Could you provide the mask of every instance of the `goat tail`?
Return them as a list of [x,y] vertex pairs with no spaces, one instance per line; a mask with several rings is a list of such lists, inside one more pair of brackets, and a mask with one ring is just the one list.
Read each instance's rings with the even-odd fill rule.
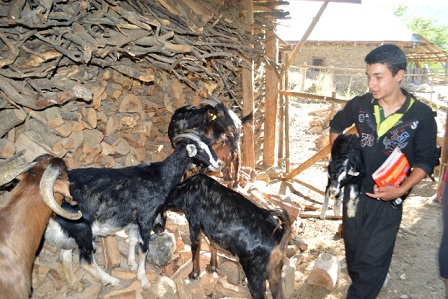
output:
[[271,211],[271,215],[278,218],[281,222],[281,226],[283,230],[283,234],[279,244],[279,248],[281,252],[284,252],[286,246],[289,241],[291,234],[291,221],[290,217],[285,208],[281,207],[280,208],[275,210]]

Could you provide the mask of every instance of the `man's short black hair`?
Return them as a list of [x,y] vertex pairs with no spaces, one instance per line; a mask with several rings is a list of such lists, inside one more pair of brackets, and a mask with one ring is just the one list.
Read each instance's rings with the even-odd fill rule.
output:
[[378,47],[371,51],[365,58],[365,62],[369,65],[377,63],[385,64],[391,72],[394,77],[397,74],[399,70],[404,70],[406,73],[407,63],[406,56],[404,52],[398,46],[391,44],[385,44]]

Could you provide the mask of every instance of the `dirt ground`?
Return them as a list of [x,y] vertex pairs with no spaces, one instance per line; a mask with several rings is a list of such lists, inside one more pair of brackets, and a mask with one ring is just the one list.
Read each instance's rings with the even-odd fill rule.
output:
[[[444,286],[438,275],[437,260],[437,251],[441,230],[441,210],[439,205],[433,203],[432,199],[437,185],[429,179],[425,179],[418,187],[414,189],[412,194],[405,202],[403,219],[397,240],[391,267],[389,272],[390,276],[387,285],[381,292],[378,298],[388,299],[397,298],[429,299],[428,298],[440,299],[444,298]],[[303,219],[305,226],[302,237],[308,245],[308,250],[302,253],[302,260],[296,272],[296,288],[292,298],[316,299],[321,298],[345,298],[347,289],[350,283],[345,264],[343,241],[336,232],[341,221],[335,220]],[[319,286],[309,285],[306,280],[317,258],[320,253],[329,253],[337,257],[340,262],[341,270],[336,287],[331,291]]]
[[[387,285],[383,289],[378,298],[383,299],[406,298],[419,299],[435,298],[444,299],[444,287],[438,275],[437,258],[437,252],[441,230],[441,206],[432,200],[436,192],[437,184],[428,178],[415,187],[413,191],[404,204],[404,211],[402,224],[398,236]],[[344,259],[345,252],[343,242],[337,233],[340,220],[323,220],[312,218],[302,218],[303,231],[299,236],[308,244],[308,249],[299,254],[300,262],[296,262],[295,285],[295,290],[291,298],[316,299],[324,298],[329,299],[336,299],[345,298],[350,281],[346,269]],[[290,112],[292,133],[290,143],[290,170],[293,170],[309,158],[320,149],[315,145],[315,140],[322,136],[327,137],[329,133],[316,131],[309,126],[317,114],[328,113],[329,105],[314,101],[295,100],[291,102],[291,108]],[[324,190],[327,176],[326,171],[327,160],[323,159],[295,177],[298,181],[289,182],[286,186],[283,180],[272,180],[270,184],[265,187],[267,193],[294,194],[300,199],[299,205],[322,203],[323,196],[297,182],[302,181],[320,190]],[[56,260],[55,252],[45,249],[37,261],[42,266],[39,268],[50,273],[39,288],[35,290],[32,298],[87,298],[87,292],[80,293],[68,292],[66,288],[54,284],[47,280],[49,276],[60,277],[61,272]],[[317,258],[320,253],[329,253],[336,256],[341,266],[339,277],[335,288],[330,291],[322,287],[308,284],[306,280]],[[439,136],[443,136],[446,116],[445,111],[440,110],[438,114]],[[101,285],[91,285],[85,291],[101,288]],[[100,255],[97,251],[97,259],[101,266]],[[76,273],[82,275],[79,267]],[[332,214],[331,209],[327,213]]]

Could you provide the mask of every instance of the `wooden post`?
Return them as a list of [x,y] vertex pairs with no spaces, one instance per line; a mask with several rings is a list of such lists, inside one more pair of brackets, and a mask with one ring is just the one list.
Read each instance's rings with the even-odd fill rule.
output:
[[[278,160],[277,162],[278,166],[281,166],[283,162],[284,154],[284,142],[285,144],[284,135],[285,126],[284,122],[285,118],[284,113],[284,97],[283,95],[279,95],[279,104],[278,115],[279,121],[278,119],[279,124],[278,129],[278,150],[277,154]],[[284,74],[280,76],[279,88],[282,90],[285,88],[284,85],[284,78],[287,71],[281,73]]]
[[335,101],[332,99],[336,99],[336,93],[334,90],[332,93],[332,98],[330,112],[330,116],[329,118],[330,120],[334,117],[335,113]]
[[440,162],[440,170],[438,176],[438,185],[436,195],[436,199],[440,202],[441,202],[441,198],[443,191],[443,186],[445,185],[443,181],[443,177],[446,170],[447,163],[448,157],[448,113],[446,114],[445,129]]
[[[285,96],[284,111],[285,131],[285,165],[286,173],[289,173],[290,169],[290,149],[289,144],[290,146],[289,125],[289,96]],[[286,70],[285,73],[285,88],[288,88],[289,81],[288,70]],[[288,59],[288,54],[286,56]]]
[[[247,70],[245,67],[242,71],[242,85],[243,107],[243,116],[247,115],[254,112],[253,78],[253,61],[248,58],[244,58],[247,65],[250,66]],[[255,169],[254,137],[254,122],[253,120],[248,124],[243,127],[242,156],[242,164],[249,167]],[[246,18],[246,22],[249,26],[253,26],[253,0],[246,0],[246,5],[247,11]],[[255,118],[255,115],[252,117]]]
[[[279,81],[277,72],[274,66],[267,64],[265,90],[265,112],[264,129],[263,152],[263,164],[266,166],[274,166],[275,160],[276,130],[277,124],[277,113],[278,81]],[[268,30],[266,33],[266,57],[271,60],[273,65],[277,63],[278,45],[276,35],[273,30]]]
[[[300,91],[303,92],[305,91],[306,74],[307,69],[308,68],[304,67],[302,69],[302,78],[301,87]],[[307,63],[307,62],[305,62],[304,64],[306,67]]]

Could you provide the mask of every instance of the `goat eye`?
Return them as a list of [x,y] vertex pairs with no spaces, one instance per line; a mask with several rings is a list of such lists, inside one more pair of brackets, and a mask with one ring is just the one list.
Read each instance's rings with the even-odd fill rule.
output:
[[212,116],[212,121],[216,119],[217,117],[217,115],[212,113],[210,113],[211,118]]

